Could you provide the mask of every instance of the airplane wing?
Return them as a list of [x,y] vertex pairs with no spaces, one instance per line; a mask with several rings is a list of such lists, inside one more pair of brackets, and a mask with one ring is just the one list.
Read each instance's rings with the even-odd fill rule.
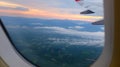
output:
[[94,25],[104,25],[104,20],[100,20],[98,21],[91,23]]
[[[96,15],[103,15],[103,1],[102,0],[75,0],[75,2],[77,2],[80,5],[80,7],[84,8],[85,10],[84,10],[81,12],[81,15],[83,13],[83,14],[92,14],[87,12],[92,12],[93,15],[96,14]],[[85,13],[84,12],[85,12]]]
[[79,13],[82,14],[91,14],[96,13],[91,10],[86,10]]
[[[103,1],[101,0],[102,1],[98,0],[100,1],[96,0],[74,0],[82,7],[86,9],[79,13],[83,15],[89,15],[87,14],[95,16],[97,15],[98,16],[103,16]],[[103,19],[92,23],[94,25],[103,25],[104,23],[103,24],[104,20]]]

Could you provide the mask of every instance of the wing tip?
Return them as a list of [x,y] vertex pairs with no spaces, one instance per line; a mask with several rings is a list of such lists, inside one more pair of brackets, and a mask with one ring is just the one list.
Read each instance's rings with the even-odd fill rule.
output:
[[104,20],[100,20],[98,21],[91,23],[94,25],[104,25]]
[[91,14],[96,13],[94,11],[90,10],[86,10],[82,12],[79,13],[82,14]]

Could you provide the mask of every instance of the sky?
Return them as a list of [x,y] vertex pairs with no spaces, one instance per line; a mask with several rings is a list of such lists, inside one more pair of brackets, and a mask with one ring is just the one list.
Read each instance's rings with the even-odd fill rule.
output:
[[[102,16],[98,14],[99,15],[92,16],[88,15],[90,16],[86,15],[80,15],[80,11],[82,11],[85,9],[81,7],[80,8],[79,4],[78,4],[73,0],[0,0],[0,16],[13,16],[24,17],[37,18],[52,19],[61,19],[76,20],[89,21],[93,22],[97,20],[102,19]],[[95,1],[93,0],[92,0],[93,2]],[[99,1],[101,0],[97,0]]]

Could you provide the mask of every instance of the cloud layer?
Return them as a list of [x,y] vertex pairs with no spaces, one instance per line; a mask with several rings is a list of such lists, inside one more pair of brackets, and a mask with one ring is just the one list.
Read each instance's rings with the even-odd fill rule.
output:
[[45,26],[47,27],[34,27],[34,29],[48,29],[53,31],[54,32],[62,34],[72,35],[76,36],[80,36],[84,37],[85,36],[86,37],[87,36],[91,38],[95,38],[93,37],[97,38],[101,38],[104,37],[104,32],[98,32],[100,31],[96,32],[91,32],[83,31],[79,31],[71,29],[67,29],[60,27],[49,27]]
[[11,7],[0,6],[0,9],[7,10],[12,10],[25,11],[29,11],[29,9],[24,7],[13,7],[15,8]]
[[88,39],[83,40],[85,39],[74,39],[70,38],[72,39],[68,39],[54,38],[48,38],[48,40],[52,41],[53,44],[57,44],[60,43],[58,44],[68,43],[67,47],[68,46],[73,45],[80,45],[85,46],[83,45],[88,46],[98,46],[96,47],[104,46],[104,40],[100,39],[99,40],[95,39],[94,40],[92,39],[86,40]]
[[82,45],[91,46],[95,46],[99,47],[100,46],[104,46],[104,32],[101,32],[97,31],[99,32],[94,32],[80,31],[75,30],[71,29],[67,29],[62,27],[47,27],[49,26],[43,27],[41,27],[37,26],[39,27],[35,27],[33,28],[37,30],[42,29],[47,29],[48,32],[48,30],[53,33],[50,34],[54,33],[61,34],[63,34],[72,36],[76,36],[81,38],[80,39],[72,38],[56,38],[58,37],[54,38],[55,37],[51,38],[48,38],[48,40],[52,41],[52,43],[56,44],[61,43],[59,44],[68,43],[68,46],[73,45]]

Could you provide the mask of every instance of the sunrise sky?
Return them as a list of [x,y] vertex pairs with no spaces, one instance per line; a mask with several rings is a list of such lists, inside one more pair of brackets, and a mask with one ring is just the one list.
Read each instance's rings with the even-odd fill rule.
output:
[[84,9],[82,8],[73,0],[0,0],[0,16],[13,16],[24,17],[37,18],[52,19],[62,19],[75,20],[90,21],[92,22],[97,20],[102,19],[102,16],[90,16],[80,15],[80,11],[81,11]]

